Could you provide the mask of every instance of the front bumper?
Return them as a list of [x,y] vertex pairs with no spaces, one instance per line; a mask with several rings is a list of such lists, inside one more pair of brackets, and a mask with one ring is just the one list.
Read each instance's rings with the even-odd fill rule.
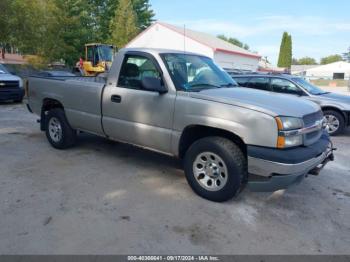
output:
[[22,89],[0,89],[0,101],[17,100],[22,100],[24,96],[24,90]]
[[349,125],[350,127],[350,111],[344,111],[345,117],[346,115],[346,119],[347,121],[346,122],[348,123],[346,123],[348,127]]
[[253,191],[274,191],[288,188],[290,186],[301,182],[308,174],[317,175],[329,161],[333,161],[334,157],[333,153],[334,149],[328,135],[324,134],[318,142],[311,146],[286,150],[254,148],[248,148],[248,171],[250,175],[248,183],[248,187]]

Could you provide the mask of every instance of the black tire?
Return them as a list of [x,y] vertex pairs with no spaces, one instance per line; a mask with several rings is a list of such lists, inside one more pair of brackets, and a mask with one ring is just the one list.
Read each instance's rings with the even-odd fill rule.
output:
[[[72,129],[67,120],[65,114],[63,110],[59,108],[54,108],[49,111],[45,118],[45,130],[47,138],[50,143],[54,148],[59,149],[66,149],[72,147],[76,142],[76,130]],[[60,125],[61,135],[61,136],[54,137],[51,131],[51,135],[50,132],[50,128],[52,128],[51,124],[51,120]]]
[[336,111],[332,110],[324,110],[323,113],[325,117],[330,116],[334,117],[339,121],[339,125],[338,129],[332,132],[327,132],[332,136],[336,136],[344,132],[345,128],[345,120],[344,116],[340,113]]
[[15,100],[14,99],[14,103],[22,103],[23,99],[23,98]]
[[[187,180],[193,191],[203,198],[216,202],[224,202],[236,196],[242,189],[247,177],[247,160],[239,147],[231,141],[225,138],[219,137],[207,137],[199,140],[192,144],[185,155],[184,164],[184,168]],[[205,189],[195,177],[194,166],[197,157],[205,152],[212,152],[222,159],[227,168],[227,178],[226,183],[222,188],[217,191],[212,191]]]

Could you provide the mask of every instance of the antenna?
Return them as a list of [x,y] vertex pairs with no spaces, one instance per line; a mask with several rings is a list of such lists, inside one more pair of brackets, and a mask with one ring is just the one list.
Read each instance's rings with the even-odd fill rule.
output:
[[184,23],[184,54],[186,51],[186,26]]

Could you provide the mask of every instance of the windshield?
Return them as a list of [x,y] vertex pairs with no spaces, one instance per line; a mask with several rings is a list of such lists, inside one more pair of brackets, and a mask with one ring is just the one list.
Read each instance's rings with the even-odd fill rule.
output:
[[5,65],[4,67],[1,63],[0,66],[0,74],[8,74],[9,73],[7,69],[5,67]]
[[98,48],[99,58],[100,56],[100,61],[104,61],[111,62],[113,59],[113,47],[109,46],[99,46]]
[[314,95],[319,95],[327,93],[321,89],[313,85],[307,81],[302,78],[293,78],[292,80],[299,84],[300,85],[310,93]]
[[194,91],[199,91],[205,89],[215,88],[234,87],[238,86],[237,84],[230,76],[214,63],[212,59],[205,57],[197,55],[179,54],[162,54],[161,56],[164,61],[177,90]]

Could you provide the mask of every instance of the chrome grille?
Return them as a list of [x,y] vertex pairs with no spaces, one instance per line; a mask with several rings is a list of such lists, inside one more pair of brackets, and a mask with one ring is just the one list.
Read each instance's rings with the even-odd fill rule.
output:
[[[305,115],[303,118],[304,123],[304,127],[309,127],[313,125],[318,121],[319,121],[323,119],[323,115],[322,111],[319,111],[308,115]],[[322,135],[323,129],[321,129],[304,135],[304,145],[308,146],[318,141]]]
[[316,123],[315,122],[320,120],[323,119],[323,115],[322,111],[320,111],[307,115],[304,116],[303,119],[305,127],[307,127],[311,126]]
[[1,81],[0,79],[0,90],[3,89],[15,89],[19,88],[19,81]]

